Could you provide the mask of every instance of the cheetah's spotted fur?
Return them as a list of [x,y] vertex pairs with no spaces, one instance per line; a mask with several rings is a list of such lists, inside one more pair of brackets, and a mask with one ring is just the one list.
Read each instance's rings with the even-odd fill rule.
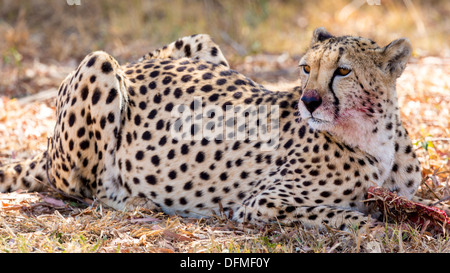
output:
[[[206,35],[195,35],[183,38],[128,65],[120,66],[114,58],[105,52],[92,52],[61,84],[57,99],[57,121],[49,150],[51,175],[59,189],[69,194],[94,198],[116,209],[124,209],[139,206],[187,216],[202,217],[217,213],[222,209],[238,221],[261,223],[276,221],[283,223],[299,222],[309,226],[324,226],[344,227],[348,225],[365,226],[368,222],[367,209],[363,202],[368,188],[374,185],[384,186],[409,198],[413,197],[421,178],[420,166],[399,115],[395,87],[396,78],[400,76],[411,53],[410,42],[401,38],[382,48],[369,39],[348,36],[334,37],[320,27],[314,33],[310,48],[300,62],[301,86],[287,92],[271,92],[230,68],[219,47]],[[214,105],[224,109],[228,106],[236,106],[238,115],[251,115],[245,107],[266,105],[279,107],[279,140],[277,149],[262,150],[263,140],[229,140],[198,138],[188,140],[171,138],[170,127],[174,122],[171,112],[178,105],[184,105],[194,111],[199,105],[194,103],[194,97],[201,97],[203,107]],[[13,191],[18,189],[41,190],[46,179],[46,152],[33,159],[0,167],[0,191]],[[189,132],[194,136],[200,132],[194,125]]]

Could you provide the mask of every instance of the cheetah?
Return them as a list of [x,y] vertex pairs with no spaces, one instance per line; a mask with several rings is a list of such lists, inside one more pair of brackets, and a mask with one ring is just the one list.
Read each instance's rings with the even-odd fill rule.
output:
[[112,56],[102,51],[90,53],[60,85],[56,105],[56,125],[47,151],[27,161],[5,165],[0,168],[0,190],[6,192],[21,189],[36,191],[45,189],[48,178],[60,190],[73,196],[93,198],[114,209],[124,210],[142,207],[167,213],[199,218],[224,213],[237,222],[264,224],[275,222],[283,224],[300,223],[307,227],[334,227],[344,229],[350,226],[362,228],[373,222],[365,202],[369,186],[381,186],[412,199],[421,181],[421,167],[400,117],[395,86],[396,80],[402,73],[412,52],[411,43],[406,39],[398,39],[383,47],[368,38],[348,36],[334,36],[321,27],[314,31],[310,47],[299,62],[301,84],[289,91],[270,91],[243,75],[231,69],[220,48],[205,34],[185,37],[144,56],[136,62],[120,66]]

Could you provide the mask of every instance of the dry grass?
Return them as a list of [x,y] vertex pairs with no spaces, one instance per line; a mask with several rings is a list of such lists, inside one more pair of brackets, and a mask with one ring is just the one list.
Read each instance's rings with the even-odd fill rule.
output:
[[[448,37],[448,13],[450,9],[448,1],[432,1],[434,6],[428,6],[428,1],[414,1],[414,6],[408,5],[409,1],[395,1],[381,0],[382,6],[363,6],[353,11],[345,0],[312,3],[315,1],[239,1],[239,10],[236,1],[174,1],[169,9],[163,4],[167,1],[83,1],[81,6],[69,8],[64,1],[21,1],[21,6],[15,1],[4,0],[0,5],[0,58],[0,164],[26,158],[45,149],[47,133],[54,128],[54,99],[40,96],[51,93],[82,57],[92,50],[103,49],[113,54],[122,62],[135,59],[154,48],[181,36],[199,32],[210,33],[224,49],[233,67],[262,83],[270,83],[272,88],[277,89],[295,85],[297,76],[296,65],[299,56],[309,42],[311,30],[318,26],[325,26],[332,32],[341,34],[346,33],[368,36],[384,44],[400,36],[410,37],[415,47],[415,57],[397,83],[402,116],[422,165],[424,181],[418,195],[441,198],[449,195],[449,151],[450,67]],[[344,232],[331,229],[323,231],[302,228],[301,224],[291,227],[275,225],[262,228],[240,225],[220,216],[199,220],[166,215],[144,210],[128,212],[113,211],[95,203],[87,208],[52,193],[20,193],[0,194],[0,252],[271,252],[450,252],[450,241],[447,235],[434,235],[413,227],[392,223],[383,223],[367,230]],[[35,98],[11,99],[37,93]],[[439,57],[424,57],[432,54]]]
[[379,225],[369,230],[344,232],[331,229],[327,231],[320,231],[313,229],[305,229],[301,226],[286,227],[274,225],[261,228],[239,225],[219,217],[201,220],[183,218],[158,214],[143,210],[138,210],[131,212],[123,212],[108,210],[98,204],[84,209],[68,205],[60,206],[47,202],[53,198],[46,195],[15,193],[2,196],[2,200],[11,201],[10,207],[4,204],[0,212],[0,252],[78,252],[89,253],[93,252],[124,253],[132,252],[235,253],[319,253],[342,252],[346,253],[365,252],[450,252],[450,244],[447,236],[432,236],[415,228],[393,224]]

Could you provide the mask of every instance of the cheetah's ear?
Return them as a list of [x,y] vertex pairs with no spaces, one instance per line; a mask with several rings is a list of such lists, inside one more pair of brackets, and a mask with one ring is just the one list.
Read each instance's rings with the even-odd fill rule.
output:
[[316,28],[313,33],[313,37],[311,42],[311,46],[318,42],[321,42],[330,38],[335,37],[329,33],[324,27],[318,27],[320,28]]
[[409,59],[412,54],[412,46],[409,40],[405,38],[395,40],[382,49],[383,61],[382,68],[393,77],[398,78],[402,73],[405,68],[407,63]]

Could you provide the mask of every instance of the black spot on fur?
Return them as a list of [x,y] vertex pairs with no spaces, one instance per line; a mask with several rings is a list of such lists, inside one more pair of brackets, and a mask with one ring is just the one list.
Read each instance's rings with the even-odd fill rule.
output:
[[89,92],[89,90],[87,86],[85,86],[81,91],[81,97],[83,101],[87,99]]
[[176,40],[175,46],[178,50],[181,49],[182,45],[183,47],[184,42],[182,40],[178,40],[177,42]]
[[86,66],[89,67],[90,67],[95,64],[97,57],[98,56],[93,56],[93,58],[92,56],[88,62],[87,62]]
[[18,173],[16,174],[20,174],[22,171],[22,166],[19,164],[18,164],[14,166],[14,170]]
[[97,104],[101,96],[101,90],[100,92],[99,88],[96,88],[94,91],[93,95],[92,96],[92,104],[95,105]]
[[217,56],[218,54],[218,49],[215,47],[214,46],[211,50],[211,55],[213,56]]
[[205,92],[209,92],[213,90],[213,89],[212,85],[208,85],[210,84],[206,85],[205,85],[201,87],[201,91]]
[[69,121],[68,119],[69,125],[71,128],[74,124],[76,120],[76,117],[74,113],[71,113],[69,116]]
[[157,184],[157,180],[155,176],[153,175],[149,175],[145,177],[146,182],[152,185],[153,185]]
[[190,57],[191,55],[191,47],[188,43],[184,48],[185,53],[186,57]]
[[110,104],[113,100],[114,101],[118,94],[117,90],[114,88],[113,87],[110,91],[106,100],[106,104]]
[[107,74],[110,73],[113,69],[111,63],[107,61],[106,61],[102,64],[101,68],[103,73]]

